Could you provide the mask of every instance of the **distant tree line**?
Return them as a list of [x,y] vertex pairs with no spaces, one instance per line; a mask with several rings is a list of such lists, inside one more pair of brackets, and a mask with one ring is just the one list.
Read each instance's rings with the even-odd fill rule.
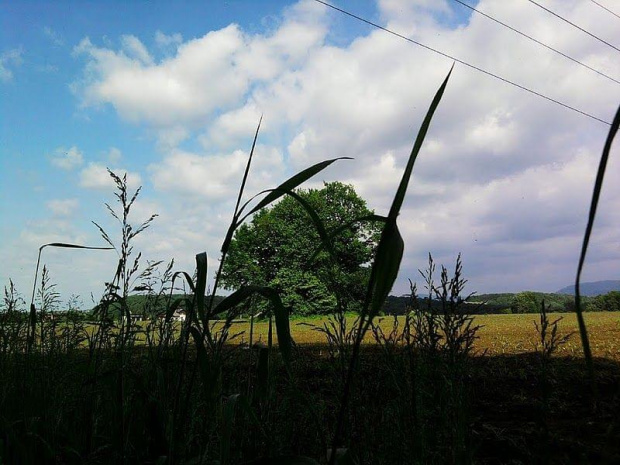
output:
[[[539,313],[543,299],[549,312],[573,312],[575,309],[574,296],[562,294],[526,291],[518,293],[484,294],[473,296],[462,304],[464,310],[471,314],[514,314]],[[584,310],[589,312],[596,311],[620,311],[620,291],[612,291],[606,294],[593,297],[582,297]],[[388,315],[404,315],[412,305],[410,295],[403,296],[389,296],[384,306],[384,313]],[[439,301],[431,301],[431,310],[441,312],[441,305]],[[418,303],[425,309],[428,305],[427,298],[421,298]]]

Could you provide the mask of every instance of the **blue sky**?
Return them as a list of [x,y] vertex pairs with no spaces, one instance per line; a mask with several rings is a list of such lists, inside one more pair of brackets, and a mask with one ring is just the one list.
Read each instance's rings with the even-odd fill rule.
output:
[[[0,186],[1,282],[13,279],[22,293],[29,294],[38,246],[53,241],[102,245],[92,220],[114,230],[102,204],[114,201],[105,168],[127,173],[133,187],[144,186],[136,208],[137,222],[157,212],[160,216],[135,245],[147,259],[175,259],[179,268],[192,270],[194,254],[206,249],[214,267],[255,126],[261,114],[265,117],[249,187],[252,192],[273,186],[297,170],[326,158],[349,155],[357,160],[336,165],[310,184],[337,179],[352,183],[378,213],[386,211],[425,109],[452,62],[339,14],[315,2],[28,2],[0,4]],[[457,65],[418,163],[400,224],[408,248],[394,293],[407,291],[407,277],[416,278],[428,252],[449,266],[462,251],[471,291],[555,290],[572,282],[596,167],[607,127]],[[620,101],[620,86],[548,52],[452,2],[423,0],[340,1],[335,5],[609,121]],[[620,71],[616,52],[523,2],[481,1],[478,8],[618,79]],[[109,252],[46,251],[44,257],[62,294],[98,295],[113,272],[115,256]],[[612,160],[585,278],[619,279],[618,217],[613,210],[620,211],[619,164]],[[619,21],[590,2],[549,0],[544,4],[614,44],[620,44]]]

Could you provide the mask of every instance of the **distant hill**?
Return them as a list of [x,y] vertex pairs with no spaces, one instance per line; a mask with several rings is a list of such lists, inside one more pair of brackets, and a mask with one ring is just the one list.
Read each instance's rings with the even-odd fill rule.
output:
[[[588,296],[596,296],[606,294],[612,291],[620,291],[620,280],[603,280],[605,281],[600,281],[581,283],[580,287],[581,295]],[[556,292],[558,294],[574,294],[575,290],[574,284],[561,289]]]

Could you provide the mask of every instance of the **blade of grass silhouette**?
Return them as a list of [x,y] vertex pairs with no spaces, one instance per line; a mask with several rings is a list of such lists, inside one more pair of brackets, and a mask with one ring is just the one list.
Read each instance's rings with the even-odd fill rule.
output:
[[240,215],[247,205],[255,198],[265,192],[271,192],[264,198],[247,214],[238,222],[240,223],[250,215],[256,212],[281,197],[286,192],[292,191],[304,182],[320,172],[336,161],[341,160],[351,160],[351,157],[340,157],[323,161],[309,167],[291,177],[274,189],[268,190],[258,194],[243,205],[238,214]]
[[28,353],[30,350],[34,341],[34,334],[36,323],[36,309],[34,305],[34,300],[36,291],[36,287],[41,257],[43,249],[47,247],[66,248],[76,249],[97,250],[113,250],[113,247],[103,247],[85,246],[76,244],[68,243],[55,242],[42,245],[39,249],[34,278],[33,287],[30,304],[30,330],[32,331],[32,335],[29,334],[28,341]]
[[196,281],[196,290],[195,294],[196,298],[196,308],[195,306],[196,315],[202,324],[202,331],[209,341],[209,343],[212,343],[208,319],[209,317],[205,303],[206,286],[208,265],[207,262],[207,255],[205,251],[196,255],[197,274]]
[[219,266],[214,278],[213,292],[208,303],[208,307],[206,311],[207,315],[207,323],[214,304],[214,299],[217,291],[225,259],[235,230],[237,226],[237,222],[239,214],[239,205],[242,198],[254,153],[262,119],[262,115],[259,120],[246,166],[243,179],[239,189],[238,197],[233,216],[226,235],[221,247],[221,254]]
[[[334,253],[331,244],[331,236],[328,234],[323,222],[316,211],[308,202],[308,201],[293,191],[280,188],[273,189],[269,189],[262,191],[254,197],[267,193],[275,193],[279,196],[288,195],[298,202],[310,217],[318,233],[321,240],[321,249],[326,248],[330,253]],[[243,217],[243,219],[238,223],[238,227],[250,215],[255,211],[252,211]]]
[[612,144],[620,126],[620,108],[619,106],[614,118],[604,146],[600,161],[594,186],[587,224],[582,245],[576,277],[575,284],[575,305],[581,339],[585,357],[592,385],[594,386],[594,374],[592,357],[587,330],[581,306],[580,280],[593,227],[607,164]]
[[[292,347],[292,337],[291,337],[288,313],[282,302],[278,292],[272,288],[260,286],[244,286],[231,294],[219,303],[215,308],[213,312],[213,316],[230,310],[235,307],[254,294],[259,294],[268,299],[273,306],[276,325],[276,333],[278,337],[278,344],[288,373],[291,374],[290,365],[290,358]],[[228,317],[233,318],[234,314]]]
[[68,248],[76,249],[99,250],[113,250],[113,247],[103,247],[85,246],[76,244],[55,242],[42,245],[39,249],[37,262],[35,272],[33,290],[31,300],[31,305],[34,301],[34,299],[36,288],[36,283],[38,275],[38,271],[40,266],[40,262],[41,256],[43,249],[47,247]]
[[234,214],[235,218],[237,216],[240,204],[244,190],[248,176],[257,140],[258,135],[259,133],[262,120],[262,114],[255,133],[255,134],[247,164],[245,170],[241,186],[239,190],[237,201],[235,207]]
[[396,223],[397,217],[404,200],[414,165],[430,125],[433,116],[441,100],[454,66],[453,64],[450,70],[434,97],[416,137],[410,156],[391,206],[386,223],[383,229],[372,268],[364,304],[360,317],[358,333],[354,344],[344,389],[343,396],[332,443],[329,465],[334,465],[344,422],[345,413],[348,405],[354,369],[359,353],[361,343],[374,317],[390,291],[397,276],[401,261],[404,248],[404,244]]
[[[334,229],[329,233],[328,238],[330,243],[336,237],[340,234],[347,230],[351,229],[354,225],[358,223],[371,222],[381,222],[385,223],[388,218],[380,215],[372,214],[357,218],[356,218]],[[308,262],[313,262],[316,258],[322,251],[325,247],[321,243],[310,258]]]

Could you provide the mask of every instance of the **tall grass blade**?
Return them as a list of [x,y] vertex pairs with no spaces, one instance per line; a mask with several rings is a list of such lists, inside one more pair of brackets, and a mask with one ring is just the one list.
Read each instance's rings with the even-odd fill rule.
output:
[[241,186],[238,194],[238,198],[236,204],[234,212],[235,218],[238,213],[239,208],[242,197],[248,176],[257,140],[262,120],[262,116],[261,115],[255,134],[252,145],[247,164],[245,170]]
[[430,125],[433,115],[441,100],[454,66],[453,64],[451,69],[437,92],[434,98],[419,130],[400,184],[397,191],[388,216],[395,219],[399,212],[402,205],[413,169],[414,164],[416,160]]
[[30,329],[33,333],[28,335],[27,347],[29,354],[34,342],[34,335],[36,323],[36,309],[34,305],[34,300],[36,291],[36,287],[42,252],[44,248],[49,247],[81,249],[94,250],[113,250],[113,247],[102,247],[86,246],[69,243],[54,242],[52,243],[48,243],[43,245],[39,248],[37,261],[34,278],[32,294],[30,304],[30,313],[29,317],[30,321]]
[[354,344],[344,389],[341,405],[333,438],[328,465],[336,465],[336,453],[342,433],[345,415],[348,406],[354,369],[359,354],[361,343],[376,314],[387,297],[397,276],[404,249],[404,244],[396,223],[397,218],[404,200],[415,161],[420,150],[436,109],[440,102],[453,69],[453,65],[434,97],[421,126],[413,146],[410,156],[381,234],[377,251],[372,267],[364,304],[359,322],[359,330]]
[[382,232],[371,274],[369,290],[367,297],[367,305],[370,304],[370,320],[377,313],[391,289],[398,273],[404,249],[404,244],[396,223],[397,218],[403,203],[415,162],[429,128],[433,116],[440,102],[453,69],[453,65],[435,95],[418,133],[407,164],[391,206],[385,226]]
[[612,144],[620,125],[620,108],[619,106],[613,121],[604,146],[599,165],[595,182],[588,220],[585,232],[580,255],[575,284],[575,298],[576,310],[580,334],[584,353],[590,374],[592,383],[594,379],[592,357],[587,330],[583,316],[583,311],[581,305],[580,283],[582,270],[584,265],[588,246],[595,219],[598,203],[602,187],[607,164]]
[[[330,231],[328,238],[328,243],[331,244],[334,238],[341,234],[345,231],[351,229],[355,224],[367,222],[380,222],[384,223],[387,221],[387,217],[375,214],[371,214],[354,219]],[[322,242],[317,248],[311,257],[310,256],[309,262],[313,262],[316,258],[325,248]]]
[[238,218],[240,214],[239,207],[244,191],[252,160],[254,155],[254,151],[262,120],[262,116],[261,115],[255,134],[250,152],[244,173],[244,176],[240,187],[236,204],[232,219],[221,247],[221,257],[218,269],[215,276],[212,295],[208,305],[208,313],[210,313],[213,307],[214,299],[220,282],[223,267],[234,233],[238,225]]
[[196,262],[197,270],[195,294],[196,298],[196,310],[201,322],[203,323],[203,328],[207,328],[208,324],[206,312],[205,301],[207,274],[207,256],[205,251],[196,255]]
[[[214,316],[229,310],[237,306],[252,295],[259,294],[268,299],[272,305],[275,318],[279,349],[282,355],[285,366],[290,375],[290,360],[293,342],[290,330],[289,317],[289,313],[283,304],[277,291],[269,287],[253,286],[244,286],[233,293],[220,302],[215,308],[213,312]],[[233,314],[228,317],[232,318]]]
[[377,315],[389,293],[397,277],[404,250],[404,243],[395,220],[390,218],[389,219],[383,230],[381,239],[377,249],[375,264],[372,271],[371,282],[373,285],[370,296],[371,298],[370,310],[368,316],[368,323]]
[[291,364],[290,364],[293,341],[290,331],[289,318],[289,312],[284,306],[277,291],[269,288],[263,288],[260,292],[264,297],[268,298],[273,306],[273,310],[275,318],[276,327],[276,331],[278,339],[278,346],[282,356],[285,367],[289,376],[292,376]]
[[[293,190],[301,184],[329,166],[336,161],[341,160],[349,160],[353,158],[349,157],[340,157],[334,159],[326,160],[318,163],[296,174],[284,182],[274,189],[253,208],[244,218],[254,213],[278,199],[285,193]],[[247,203],[241,209],[239,213],[243,210]]]

